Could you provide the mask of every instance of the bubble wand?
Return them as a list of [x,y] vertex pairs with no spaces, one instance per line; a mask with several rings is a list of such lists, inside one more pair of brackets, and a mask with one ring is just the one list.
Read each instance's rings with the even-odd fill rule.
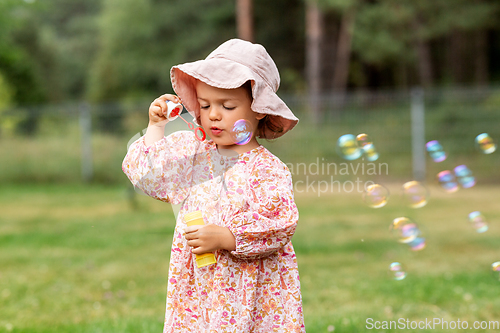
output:
[[182,104],[173,102],[174,101],[167,101],[168,110],[167,113],[167,118],[170,122],[178,117],[179,117],[188,125],[189,129],[193,131],[197,140],[202,141],[206,140],[206,134],[202,127],[200,126],[195,126],[195,124],[189,122],[184,119],[180,114],[182,112],[183,108]]

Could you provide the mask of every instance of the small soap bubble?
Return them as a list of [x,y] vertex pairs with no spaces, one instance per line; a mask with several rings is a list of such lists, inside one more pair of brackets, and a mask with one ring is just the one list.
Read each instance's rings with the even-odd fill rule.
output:
[[429,196],[429,192],[427,188],[421,183],[417,181],[410,181],[403,184],[403,198],[405,202],[409,207],[414,208],[419,208],[424,206],[427,204]]
[[475,144],[478,150],[485,154],[490,154],[496,151],[496,144],[493,140],[489,135],[488,133],[483,133],[478,135],[475,139]]
[[379,155],[375,148],[375,147],[370,137],[366,134],[363,133],[356,136],[356,140],[363,153],[364,154],[366,159],[371,162],[377,160],[379,157]]
[[426,247],[426,242],[417,224],[412,220],[406,217],[399,217],[394,219],[391,225],[391,229],[394,234],[397,238],[400,243],[407,244],[413,251],[417,251],[421,250]]
[[379,155],[375,148],[373,144],[371,144],[369,145],[363,146],[362,149],[366,159],[371,162],[372,162],[378,159],[379,157]]
[[496,261],[498,262],[494,262],[491,266],[492,271],[496,280],[500,281],[500,261]]
[[437,176],[437,180],[440,185],[446,192],[451,193],[458,191],[459,187],[458,183],[454,174],[448,170],[444,170],[444,171],[439,172]]
[[412,251],[419,251],[425,248],[426,244],[426,241],[424,237],[416,237],[414,240],[406,244],[409,246]]
[[389,190],[382,185],[378,184],[372,184],[367,186],[366,186],[362,196],[364,201],[369,207],[374,208],[380,208],[386,205],[388,201],[389,195]]
[[433,161],[438,163],[443,161],[447,159],[447,155],[442,146],[437,140],[433,140],[428,142],[427,141],[426,148],[430,156],[433,160]]
[[475,177],[473,176],[471,171],[464,165],[459,165],[454,169],[455,175],[458,181],[463,188],[468,188],[472,187],[476,184],[475,179]]
[[362,148],[369,145],[373,144],[373,143],[370,137],[366,134],[363,133],[356,136],[356,140],[358,144],[358,146]]
[[253,133],[253,129],[251,124],[248,120],[242,119],[240,119],[235,122],[231,131],[231,137],[234,143],[238,145],[244,145],[248,143],[252,138]]
[[343,158],[347,160],[355,160],[362,156],[363,151],[359,146],[355,136],[351,134],[345,134],[340,137],[337,142],[337,151],[339,155]]
[[486,219],[482,213],[478,211],[474,211],[469,214],[469,220],[473,226],[476,230],[477,233],[483,233],[487,231],[488,229],[488,225]]
[[390,264],[389,268],[389,272],[391,276],[393,279],[398,281],[402,280],[406,278],[407,274],[404,269],[401,263],[397,262],[394,262]]

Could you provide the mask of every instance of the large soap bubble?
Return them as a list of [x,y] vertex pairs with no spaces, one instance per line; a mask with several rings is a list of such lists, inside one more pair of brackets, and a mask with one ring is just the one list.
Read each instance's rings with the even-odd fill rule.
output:
[[403,184],[403,198],[405,202],[409,207],[414,208],[419,208],[424,206],[427,204],[429,196],[429,192],[427,188],[420,182],[416,181],[410,181]]
[[458,181],[463,188],[468,188],[473,187],[476,183],[475,178],[470,170],[469,170],[467,166],[463,165],[460,165],[454,168],[455,175]]
[[366,159],[371,162],[377,160],[379,156],[379,155],[371,139],[367,134],[363,133],[356,136],[356,140],[363,153],[364,154]]
[[394,219],[392,223],[390,228],[393,233],[400,243],[406,244],[414,251],[418,251],[424,249],[426,245],[426,241],[422,234],[421,230],[415,222],[409,218],[405,217],[399,217]]
[[436,140],[432,140],[432,141],[427,142],[426,147],[430,157],[432,158],[434,162],[441,162],[445,160],[446,160],[447,156],[441,144]]
[[365,190],[362,195],[364,201],[369,207],[374,208],[380,208],[386,205],[388,201],[389,195],[389,190],[382,185],[378,184],[373,184],[366,186]]
[[253,133],[253,129],[251,124],[248,120],[242,119],[240,119],[235,122],[232,129],[231,130],[230,134],[233,142],[238,145],[244,145],[248,143],[252,139]]
[[448,170],[444,170],[444,171],[439,172],[437,176],[437,180],[439,184],[446,192],[451,193],[455,192],[459,190],[459,186],[455,176],[453,173]]
[[339,155],[345,159],[350,161],[355,160],[362,156],[363,151],[359,146],[355,136],[351,134],[345,134],[340,137],[337,142],[337,151]]

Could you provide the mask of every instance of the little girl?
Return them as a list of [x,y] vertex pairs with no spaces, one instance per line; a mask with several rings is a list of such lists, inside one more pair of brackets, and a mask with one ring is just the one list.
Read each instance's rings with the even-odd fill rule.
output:
[[[295,126],[298,120],[276,93],[279,85],[279,73],[273,60],[262,46],[237,39],[232,39],[222,44],[205,59],[176,66],[171,69],[171,80],[176,95],[166,94],[154,100],[149,109],[149,124],[146,134],[131,146],[123,162],[123,170],[135,186],[156,199],[181,205],[173,238],[169,272],[164,332],[263,332],[305,332],[297,261],[291,241],[298,221],[298,211],[294,201],[291,175],[286,165],[257,142],[257,138],[272,139],[280,137]],[[170,118],[167,101],[181,102],[212,139],[201,141],[192,131],[179,131],[164,138],[164,127]],[[235,142],[231,132],[235,121],[245,120],[250,127],[251,136],[244,142]],[[205,226],[185,226],[184,215],[201,210]],[[195,254],[214,253],[217,263],[197,268]]]

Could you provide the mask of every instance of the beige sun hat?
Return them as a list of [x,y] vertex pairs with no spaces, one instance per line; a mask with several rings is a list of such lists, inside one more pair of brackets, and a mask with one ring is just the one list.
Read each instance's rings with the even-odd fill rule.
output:
[[277,138],[293,128],[298,123],[298,119],[276,93],[280,82],[279,72],[274,62],[263,46],[239,39],[232,39],[225,42],[208,55],[206,59],[179,65],[172,67],[170,73],[173,88],[187,110],[196,120],[199,116],[199,108],[195,87],[196,80],[199,80],[211,86],[226,89],[232,89],[240,87],[247,81],[251,80],[253,101],[251,107],[253,111],[269,115],[273,126],[284,130],[275,133],[267,126],[265,134],[265,138]]

